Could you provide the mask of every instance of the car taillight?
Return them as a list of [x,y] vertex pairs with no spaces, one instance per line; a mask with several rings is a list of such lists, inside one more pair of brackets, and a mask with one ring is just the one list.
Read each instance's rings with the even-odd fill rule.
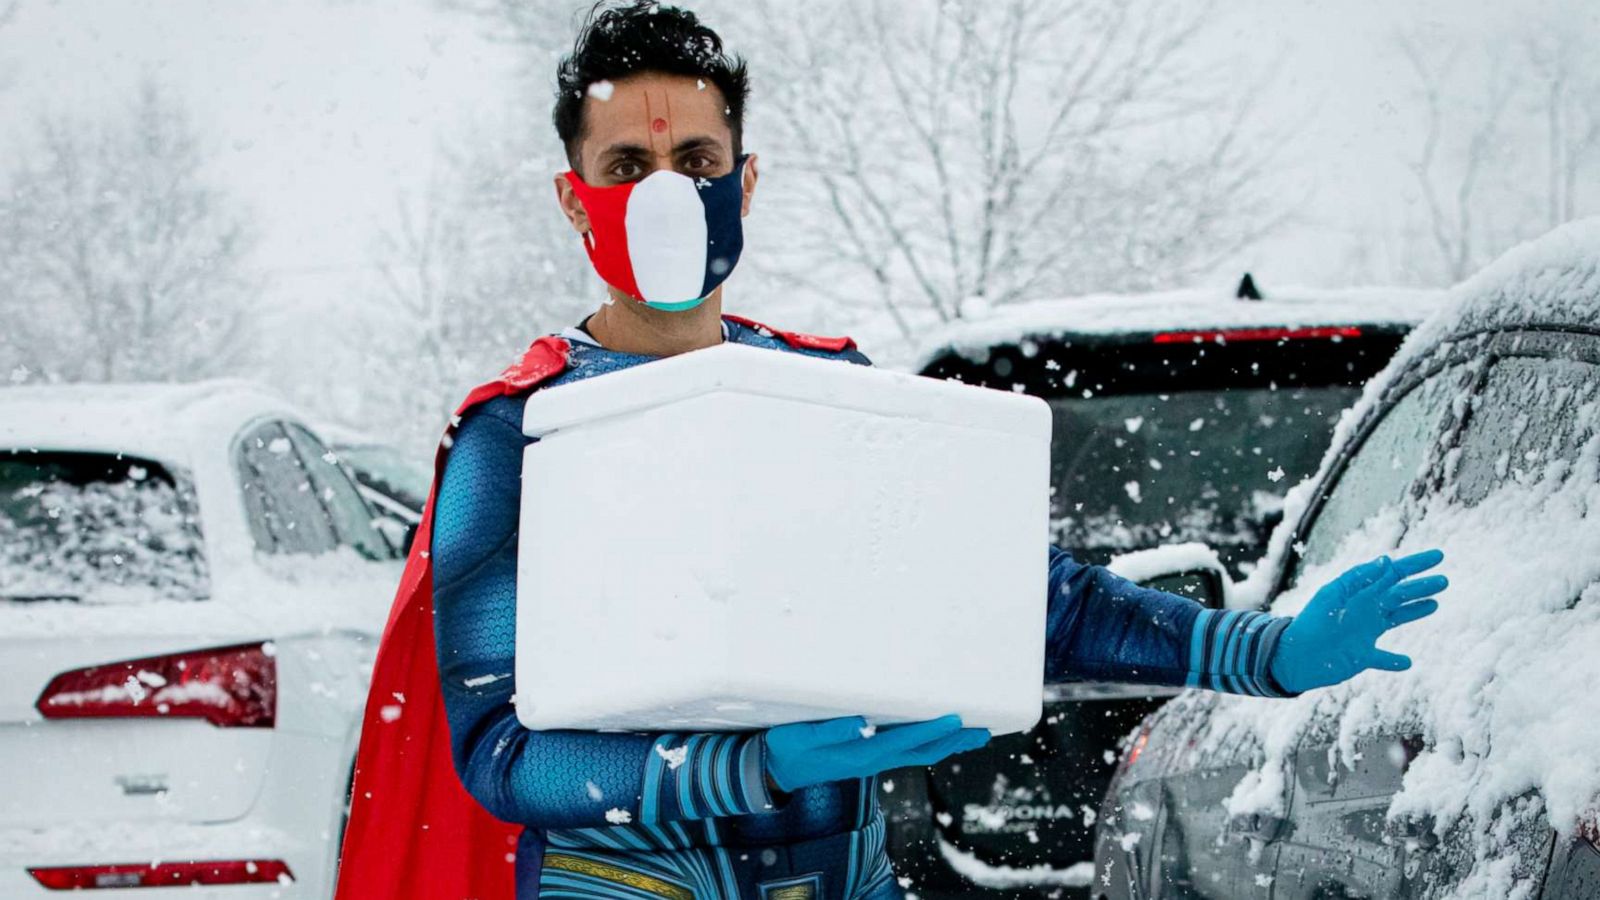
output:
[[294,879],[286,863],[280,860],[225,860],[180,862],[142,863],[30,868],[29,872],[43,887],[54,890],[68,890],[106,888],[241,884],[250,883],[289,883]]
[[273,646],[265,641],[109,663],[61,673],[53,678],[36,702],[36,707],[46,719],[149,717],[202,718],[216,726],[272,728],[275,722],[276,674]]
[[1129,771],[1141,754],[1148,740],[1149,732],[1148,727],[1141,727],[1140,731],[1131,743],[1120,763],[1118,769],[1118,776]]
[[1283,340],[1359,338],[1362,333],[1360,328],[1355,326],[1316,326],[1312,327],[1272,327],[1164,332],[1155,334],[1153,338],[1154,343],[1189,343],[1243,341],[1278,341]]

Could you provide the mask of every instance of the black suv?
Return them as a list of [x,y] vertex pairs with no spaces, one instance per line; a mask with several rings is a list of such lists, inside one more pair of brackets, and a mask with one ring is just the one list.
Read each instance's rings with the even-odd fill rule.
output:
[[[1157,586],[1198,597],[1218,594],[1222,578],[1247,574],[1281,515],[1285,491],[1314,472],[1341,412],[1354,402],[1364,381],[1383,368],[1415,322],[1435,307],[1438,294],[1414,291],[1339,293],[1261,299],[1247,280],[1238,297],[1184,293],[1058,301],[1025,306],[941,339],[918,368],[924,374],[1044,397],[1054,412],[1052,539],[1080,560],[1104,564],[1123,554],[1173,542],[1202,542],[1215,549],[1223,564],[1171,575]],[[904,881],[917,896],[1078,897],[1088,885],[1097,812],[1123,736],[1176,691],[1143,686],[1085,683],[1046,686],[1044,718],[1031,732],[997,738],[987,747],[935,767],[891,773],[882,780],[891,854]]]

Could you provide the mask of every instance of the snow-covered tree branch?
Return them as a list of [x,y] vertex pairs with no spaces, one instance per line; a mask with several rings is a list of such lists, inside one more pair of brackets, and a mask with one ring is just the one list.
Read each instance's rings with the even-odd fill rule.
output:
[[533,335],[561,329],[602,298],[573,233],[558,211],[550,175],[562,166],[546,149],[515,138],[516,129],[489,129],[441,155],[440,169],[423,195],[397,197],[395,219],[379,238],[374,257],[380,276],[381,290],[372,305],[376,317],[361,339],[373,384],[389,386],[372,392],[370,400],[381,408],[366,418],[407,423],[407,438],[421,444],[433,442],[453,405],[466,390],[506,365]]
[[1396,40],[1415,77],[1415,90],[1425,115],[1414,153],[1408,161],[1418,195],[1409,241],[1414,265],[1427,280],[1458,281],[1513,244],[1591,211],[1600,198],[1584,191],[1600,174],[1600,76],[1592,64],[1594,47],[1600,35],[1584,16],[1569,16],[1556,25],[1535,17],[1524,23],[1521,34],[1499,35],[1482,43],[1425,32],[1404,32]]
[[248,332],[259,285],[246,264],[253,236],[247,218],[227,194],[208,183],[202,139],[182,106],[151,82],[144,83],[128,110],[99,124],[48,114],[39,120],[33,149],[10,165],[0,209],[0,343],[0,365],[15,380],[178,380],[237,371],[250,354]]
[[928,320],[947,321],[988,305],[1074,290],[1140,288],[1185,281],[1276,225],[1263,193],[1263,167],[1277,143],[1249,130],[1250,97],[1219,88],[1195,49],[1210,19],[1203,5],[1048,0],[931,4],[891,0],[791,4],[761,0],[726,12],[751,58],[761,97],[752,106],[754,126],[771,146],[768,189],[783,209],[786,252],[777,255],[795,282],[833,290],[850,283],[856,307],[887,307],[905,332]]

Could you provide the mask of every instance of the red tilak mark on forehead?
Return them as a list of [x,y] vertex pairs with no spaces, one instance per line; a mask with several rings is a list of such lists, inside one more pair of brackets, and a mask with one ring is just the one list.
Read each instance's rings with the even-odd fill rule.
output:
[[651,126],[652,131],[657,134],[665,132],[667,130],[668,124],[664,118],[658,117],[652,121]]

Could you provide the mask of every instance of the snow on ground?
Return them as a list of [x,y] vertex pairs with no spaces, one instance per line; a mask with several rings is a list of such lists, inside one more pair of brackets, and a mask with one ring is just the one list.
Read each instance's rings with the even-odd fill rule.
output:
[[[1214,701],[1207,741],[1222,741],[1248,733],[1260,747],[1261,765],[1241,782],[1228,802],[1230,812],[1279,811],[1294,742],[1315,723],[1338,719],[1339,750],[1349,761],[1358,737],[1400,727],[1422,733],[1429,745],[1410,765],[1390,811],[1391,816],[1435,816],[1440,834],[1466,814],[1479,849],[1495,847],[1492,817],[1532,789],[1541,793],[1548,821],[1565,836],[1600,814],[1600,714],[1593,694],[1600,677],[1600,486],[1600,396],[1592,382],[1575,396],[1550,395],[1582,440],[1575,464],[1505,455],[1494,463],[1498,473],[1523,472],[1469,507],[1449,496],[1430,498],[1418,508],[1384,510],[1346,538],[1329,561],[1309,568],[1271,607],[1276,614],[1296,613],[1319,586],[1405,532],[1394,555],[1441,546],[1447,555],[1440,570],[1452,579],[1436,615],[1386,636],[1384,648],[1411,655],[1415,666],[1405,673],[1368,672],[1345,684],[1281,702],[1222,696]],[[1369,384],[1362,401],[1342,418],[1333,445],[1342,445],[1401,369],[1442,339],[1515,323],[1593,324],[1600,319],[1600,223],[1599,219],[1572,224],[1515,250],[1452,292],[1447,309],[1414,332],[1388,371]],[[1506,895],[1508,862],[1492,852],[1479,852],[1477,866],[1457,892]],[[1289,494],[1286,523],[1299,519],[1319,474]],[[1242,588],[1262,598],[1271,564]],[[1289,529],[1278,529],[1268,558],[1283,556]],[[1496,423],[1491,427],[1516,429],[1517,422]]]

